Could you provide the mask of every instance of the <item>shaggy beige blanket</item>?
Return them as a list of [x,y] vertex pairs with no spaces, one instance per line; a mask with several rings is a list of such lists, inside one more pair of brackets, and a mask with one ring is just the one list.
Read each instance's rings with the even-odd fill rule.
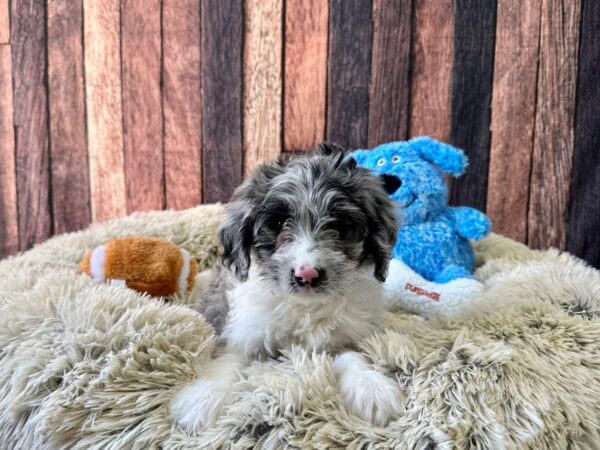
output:
[[390,314],[383,331],[363,342],[362,349],[380,370],[397,379],[404,393],[404,415],[385,428],[376,428],[346,413],[340,404],[329,356],[295,350],[280,360],[251,365],[237,384],[235,399],[215,427],[191,437],[169,422],[168,403],[175,393],[191,380],[209,357],[213,346],[212,331],[200,315],[186,305],[195,299],[180,299],[180,304],[165,304],[121,287],[98,285],[75,271],[86,250],[119,235],[161,236],[189,250],[203,269],[216,259],[215,229],[223,209],[219,206],[203,206],[186,211],[139,214],[52,239],[17,257],[0,262],[0,447],[13,449],[68,448],[167,448],[397,448],[401,449],[502,448],[577,449],[600,448],[600,274],[572,256],[553,251],[536,252],[505,238],[491,236],[478,246],[478,277],[486,286],[476,306],[459,320],[421,320],[406,314]]

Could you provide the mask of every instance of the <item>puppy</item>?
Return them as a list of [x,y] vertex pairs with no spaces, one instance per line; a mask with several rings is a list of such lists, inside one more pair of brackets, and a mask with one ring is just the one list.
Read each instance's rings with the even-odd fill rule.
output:
[[340,394],[349,412],[382,427],[400,413],[401,397],[397,383],[371,368],[363,355],[352,351],[361,340],[377,330],[384,313],[382,283],[385,278],[397,230],[393,207],[379,180],[346,156],[341,148],[324,143],[314,153],[291,160],[260,167],[235,191],[219,234],[223,248],[222,263],[216,269],[209,289],[201,303],[200,311],[214,325],[223,345],[222,354],[205,367],[198,380],[178,393],[171,402],[171,414],[181,427],[196,431],[211,425],[218,418],[242,367],[253,359],[277,356],[281,350],[297,345],[311,351],[328,352],[336,356],[333,366],[339,382]]

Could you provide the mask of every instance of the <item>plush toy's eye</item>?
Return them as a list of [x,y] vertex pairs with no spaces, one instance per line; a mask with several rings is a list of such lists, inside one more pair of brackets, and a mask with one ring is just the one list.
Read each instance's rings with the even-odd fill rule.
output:
[[386,159],[382,158],[377,161],[377,165],[380,166],[384,165],[385,161],[385,160]]
[[395,155],[396,156],[393,156],[391,160],[392,160],[392,162],[396,163],[400,160],[399,156]]

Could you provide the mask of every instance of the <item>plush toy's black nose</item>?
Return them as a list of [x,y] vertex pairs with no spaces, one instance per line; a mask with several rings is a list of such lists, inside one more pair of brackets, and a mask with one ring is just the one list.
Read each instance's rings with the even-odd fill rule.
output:
[[401,180],[395,176],[386,174],[380,175],[384,182],[384,188],[386,192],[390,195],[394,193],[399,189],[402,184]]

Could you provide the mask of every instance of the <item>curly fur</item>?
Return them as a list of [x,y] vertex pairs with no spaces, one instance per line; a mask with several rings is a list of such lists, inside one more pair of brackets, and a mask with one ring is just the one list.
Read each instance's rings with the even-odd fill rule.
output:
[[[304,155],[290,161],[261,166],[236,190],[218,234],[223,245],[223,267],[217,267],[211,284],[200,304],[200,310],[215,326],[229,345],[246,349],[244,355],[250,358],[263,354],[274,355],[293,344],[302,345],[311,350],[332,350],[350,346],[374,330],[383,312],[383,296],[380,284],[385,278],[397,229],[392,204],[376,179],[352,160],[344,160],[344,150],[325,143],[312,154]],[[293,276],[294,267],[306,260],[322,269],[322,283],[309,294],[298,288]]]
[[[223,248],[224,268],[218,268],[210,288],[203,296],[200,309],[219,331],[227,352],[215,360],[209,373],[220,374],[215,378],[204,376],[178,394],[172,403],[172,416],[183,427],[193,430],[211,426],[229,395],[228,386],[235,355],[239,364],[255,358],[276,357],[295,345],[309,351],[337,353],[356,347],[358,343],[378,329],[385,311],[382,283],[385,278],[397,230],[393,207],[377,179],[351,159],[346,159],[341,148],[324,143],[313,153],[300,156],[286,163],[281,162],[260,167],[236,190],[219,233]],[[379,393],[394,390],[394,385],[382,375],[366,368],[358,372],[371,382],[366,385],[345,381],[342,394],[356,415],[383,426],[397,412],[394,406],[396,396],[383,396],[375,403],[358,408],[356,398],[378,398]],[[319,282],[312,286],[298,285],[294,269],[305,265],[318,268]],[[346,381],[359,378],[344,376]],[[227,314],[225,319],[218,313]]]
[[443,283],[462,277],[470,277],[475,267],[474,254],[469,240],[480,240],[490,232],[492,222],[482,213],[469,207],[447,207],[448,194],[443,172],[456,176],[462,175],[467,165],[467,158],[461,150],[426,137],[419,137],[409,141],[384,144],[372,150],[359,150],[351,153],[359,164],[383,179],[390,198],[395,201],[400,227],[396,244],[393,251],[393,257],[401,260],[427,280]]

